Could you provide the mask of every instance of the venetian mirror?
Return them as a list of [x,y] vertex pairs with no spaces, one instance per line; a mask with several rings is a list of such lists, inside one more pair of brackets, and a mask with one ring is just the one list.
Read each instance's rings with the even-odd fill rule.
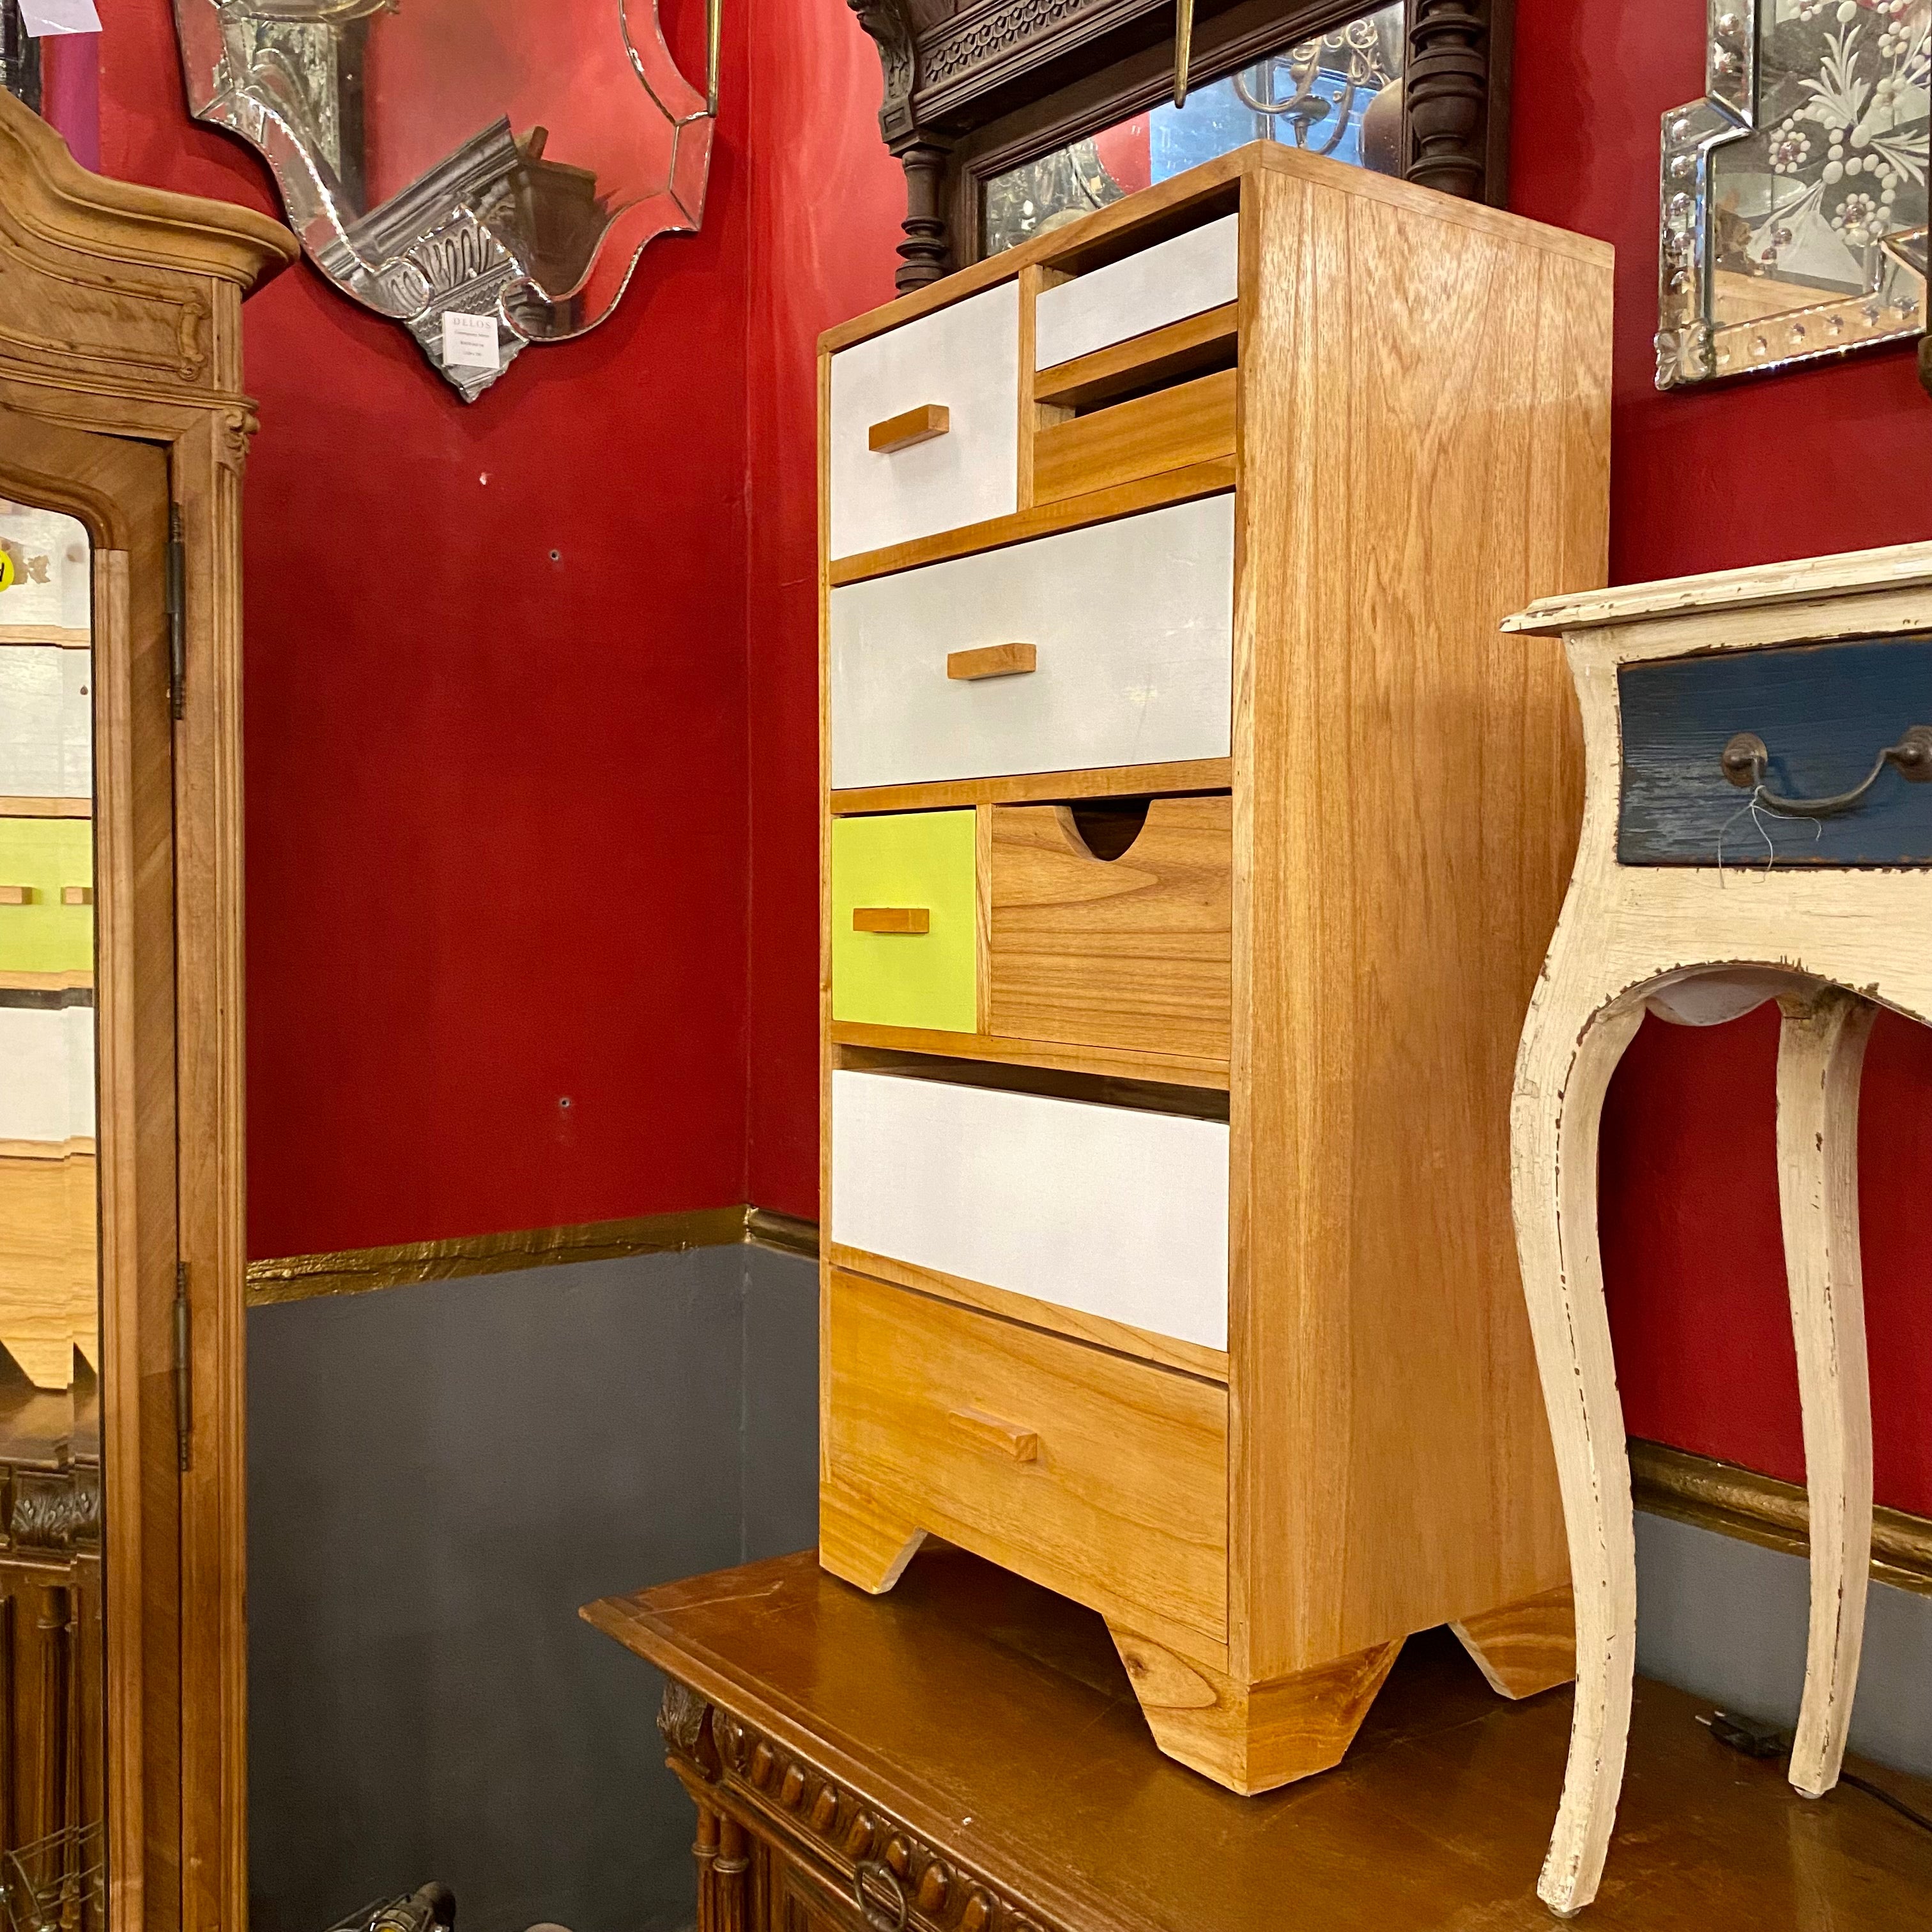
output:
[[0,1662],[4,1662],[8,1723],[0,1736],[0,1892],[10,1927],[104,1928],[106,1710],[102,1599],[101,1361],[96,1124],[91,548],[86,528],[72,517],[22,504],[0,501]]
[[403,324],[466,401],[476,398],[524,347],[580,335],[610,314],[650,241],[701,226],[716,108],[720,0],[707,0],[706,86],[689,83],[670,56],[653,0],[174,0],[192,110],[250,141],[274,171],[288,217],[312,262],[355,300]]
[[1709,0],[1706,97],[1664,116],[1658,386],[1665,388],[1803,362],[1918,334],[1924,327],[1928,274],[1928,50],[1932,49],[1932,0]]

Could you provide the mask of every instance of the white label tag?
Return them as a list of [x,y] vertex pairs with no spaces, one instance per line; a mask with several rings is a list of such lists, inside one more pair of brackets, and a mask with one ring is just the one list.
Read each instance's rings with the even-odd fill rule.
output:
[[478,315],[447,310],[442,313],[442,358],[444,364],[496,370],[502,367],[496,321],[494,314]]
[[29,36],[36,37],[101,32],[101,24],[93,0],[20,0],[20,9]]

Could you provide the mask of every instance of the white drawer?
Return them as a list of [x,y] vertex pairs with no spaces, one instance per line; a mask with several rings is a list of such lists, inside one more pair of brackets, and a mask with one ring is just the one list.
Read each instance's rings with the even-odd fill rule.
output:
[[886,1074],[842,1070],[832,1073],[830,1238],[834,1242],[1216,1349],[1226,1348],[1228,1128],[1219,1122]]
[[[1018,316],[1017,284],[1010,282],[836,353],[830,368],[830,554],[836,560],[1015,512],[1018,507]],[[945,433],[886,453],[870,447],[871,429],[931,404],[945,409],[950,418]]]
[[0,646],[0,796],[88,797],[92,792],[91,652],[50,646]]
[[94,1135],[94,1013],[92,1006],[53,1009],[0,1004],[0,1139],[56,1143]]
[[1238,292],[1238,215],[1229,215],[1042,292],[1036,300],[1036,362],[1042,370],[1235,300]]
[[[1226,494],[833,590],[830,617],[831,784],[839,788],[1227,757],[1230,750],[1234,498]],[[951,654],[1016,641],[1035,646],[1036,669],[1025,674],[966,681],[948,676]]]

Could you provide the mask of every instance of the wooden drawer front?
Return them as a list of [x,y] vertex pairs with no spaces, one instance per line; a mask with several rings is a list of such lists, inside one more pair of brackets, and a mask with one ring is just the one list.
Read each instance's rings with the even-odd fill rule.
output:
[[962,1032],[976,1032],[976,814],[970,810],[840,818],[831,824],[832,1017],[838,1021]]
[[1096,857],[1081,829],[1084,818],[1101,844],[1109,804],[997,807],[992,810],[989,1033],[1018,1038],[1226,1058],[1229,1052],[1232,958],[1232,798],[1225,795],[1153,799],[1133,843],[1112,860]]
[[829,1282],[827,1454],[832,1478],[916,1522],[1063,1594],[1116,1614],[1138,1607],[1217,1640],[1226,1634],[1226,1394],[1221,1387],[836,1270]]
[[[0,1142],[61,1143],[94,1135],[94,1015],[92,1006],[14,1004],[28,996],[0,990]],[[50,1002],[59,996],[50,994],[40,996]]]
[[93,963],[94,908],[63,904],[63,892],[70,887],[91,888],[92,877],[92,823],[86,818],[0,818],[0,886],[22,890],[27,896],[22,903],[0,902],[0,974],[66,973],[90,970]]
[[[831,783],[839,788],[1226,757],[1230,753],[1234,497],[1224,494],[842,587],[830,593],[830,652]],[[970,680],[947,676],[951,655],[1017,641],[1034,646],[1036,668],[1022,674]]]
[[[1010,282],[839,352],[831,361],[829,554],[836,560],[1015,512],[1018,506],[1018,315],[1017,285]],[[874,448],[872,430],[934,406],[946,413],[944,432],[890,451]]]
[[1932,866],[1932,782],[1912,782],[1888,764],[1855,807],[1820,818],[1749,811],[1751,790],[1729,782],[1720,760],[1734,734],[1754,733],[1770,753],[1764,783],[1773,794],[1820,799],[1848,791],[1868,777],[1880,753],[1916,725],[1932,727],[1932,637],[1916,636],[1727,652],[1627,665],[1618,672],[1624,760],[1618,854],[1624,865],[1717,865],[1736,866]]
[[1036,306],[1036,362],[1043,370],[1186,317],[1236,300],[1238,292],[1238,215],[1229,215],[1040,292]]
[[48,646],[0,646],[0,797],[88,800],[92,794],[91,652]]
[[1226,1348],[1228,1128],[1219,1122],[907,1076],[840,1070],[832,1078],[830,1239],[836,1243],[1219,1350]]

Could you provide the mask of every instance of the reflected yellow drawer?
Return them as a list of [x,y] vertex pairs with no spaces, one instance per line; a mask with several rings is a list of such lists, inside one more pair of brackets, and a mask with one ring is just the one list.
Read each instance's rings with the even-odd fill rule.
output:
[[836,1021],[959,1032],[976,1031],[975,813],[970,810],[846,817],[833,821],[831,838],[832,1007]]
[[54,818],[0,818],[0,974],[88,971],[94,964],[94,910],[92,904],[64,904],[63,893],[70,888],[91,889],[94,876],[92,820]]

